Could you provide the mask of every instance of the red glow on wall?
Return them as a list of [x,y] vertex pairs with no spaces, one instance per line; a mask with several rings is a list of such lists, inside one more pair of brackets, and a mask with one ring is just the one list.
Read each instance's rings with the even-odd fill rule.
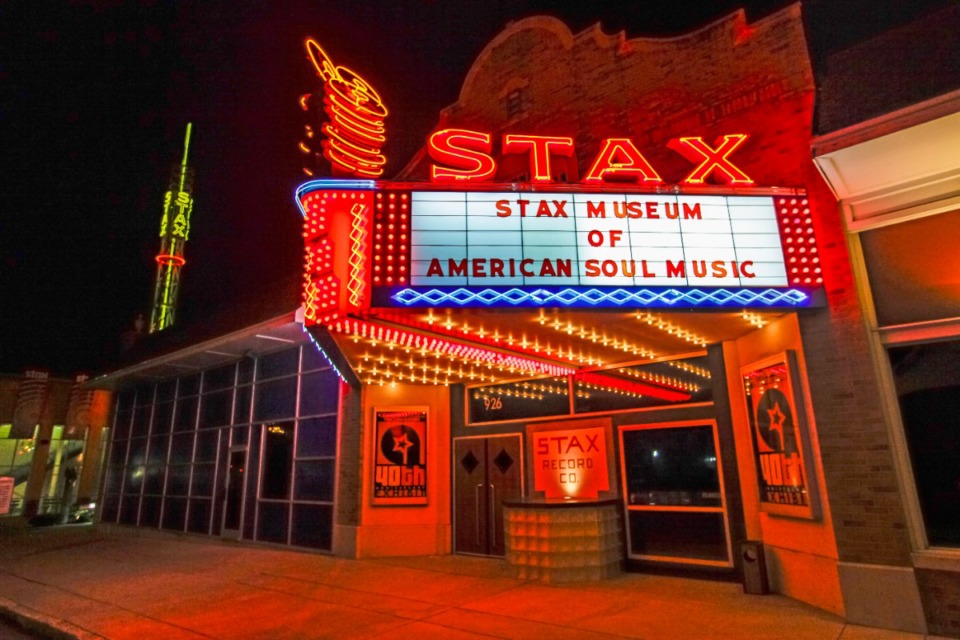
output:
[[325,96],[324,101],[325,111],[331,120],[322,127],[326,138],[323,142],[324,156],[341,172],[353,176],[375,178],[382,175],[386,157],[380,152],[385,140],[384,118],[389,114],[379,95],[368,82],[348,68],[334,65],[326,53],[315,40],[307,39],[306,48],[310,59],[318,75],[324,82]]

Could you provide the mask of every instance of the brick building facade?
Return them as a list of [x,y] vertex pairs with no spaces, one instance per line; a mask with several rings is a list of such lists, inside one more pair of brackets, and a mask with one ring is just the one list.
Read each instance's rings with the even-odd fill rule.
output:
[[[599,25],[576,34],[556,18],[534,17],[511,23],[476,57],[456,103],[443,110],[435,130],[457,129],[488,133],[497,168],[489,186],[452,192],[463,201],[499,194],[591,193],[583,180],[605,140],[628,138],[663,178],[657,185],[625,185],[618,198],[808,198],[819,261],[810,262],[814,303],[802,308],[621,308],[600,310],[539,303],[520,308],[457,308],[457,301],[402,308],[374,275],[411,259],[386,232],[405,233],[407,198],[439,208],[456,206],[430,178],[437,160],[425,146],[391,182],[318,180],[300,187],[297,200],[305,217],[308,286],[348,277],[325,264],[346,261],[344,247],[367,243],[365,286],[375,292],[333,310],[347,288],[308,291],[303,313],[292,313],[129,366],[100,381],[120,390],[105,492],[104,521],[311,547],[347,557],[467,553],[511,558],[503,510],[555,503],[539,477],[544,433],[558,441],[575,432],[595,443],[607,477],[595,477],[589,502],[617,508],[625,567],[741,580],[748,567],[736,545],[746,539],[763,545],[771,589],[864,624],[917,632],[954,633],[956,613],[949,603],[959,584],[943,566],[917,561],[916,511],[904,486],[904,447],[892,434],[889,371],[878,365],[874,312],[864,303],[859,246],[851,243],[834,193],[813,162],[816,87],[798,4],[749,24],[741,11],[678,38],[636,38],[602,32]],[[761,492],[766,481],[757,452],[760,414],[744,380],[774,362],[792,383],[796,430],[803,440],[804,509],[779,508]],[[745,188],[686,182],[693,165],[669,141],[690,135],[712,142],[729,133],[750,135],[733,157],[754,182]],[[528,154],[504,153],[501,142],[507,134],[570,137],[574,153],[553,157],[551,176],[537,183]],[[687,488],[660,489],[637,475],[673,456],[682,454],[697,451]],[[320,215],[348,202],[349,228]],[[389,473],[426,476],[399,492]],[[351,255],[356,294],[362,259]],[[670,395],[662,381],[693,392]],[[620,184],[602,184],[597,193],[617,193]]]

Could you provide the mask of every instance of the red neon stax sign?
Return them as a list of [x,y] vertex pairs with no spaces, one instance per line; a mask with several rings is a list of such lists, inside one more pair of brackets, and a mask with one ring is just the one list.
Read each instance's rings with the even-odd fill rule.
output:
[[[428,140],[428,154],[434,162],[431,168],[431,179],[436,182],[493,181],[498,165],[492,154],[493,139],[490,133],[461,129],[445,129],[433,133]],[[681,181],[686,184],[703,184],[709,175],[731,186],[750,186],[755,182],[730,160],[730,156],[749,139],[747,134],[730,134],[721,136],[711,144],[698,137],[682,137],[671,140],[667,145],[695,165],[694,170]],[[610,181],[639,183],[645,185],[663,184],[662,178],[629,138],[606,138],[582,182],[595,184]],[[574,154],[574,143],[571,137],[519,134],[504,134],[500,150],[505,154],[527,154],[529,159],[529,175],[532,183],[552,183],[551,160],[555,156],[570,157]]]

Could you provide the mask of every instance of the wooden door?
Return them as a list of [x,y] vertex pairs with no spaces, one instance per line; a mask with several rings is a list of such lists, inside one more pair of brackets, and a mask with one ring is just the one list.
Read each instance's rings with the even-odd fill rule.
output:
[[454,548],[457,553],[501,556],[505,555],[503,520],[503,501],[522,497],[522,442],[519,434],[510,435],[455,439],[454,444],[454,511],[455,515],[454,538]]

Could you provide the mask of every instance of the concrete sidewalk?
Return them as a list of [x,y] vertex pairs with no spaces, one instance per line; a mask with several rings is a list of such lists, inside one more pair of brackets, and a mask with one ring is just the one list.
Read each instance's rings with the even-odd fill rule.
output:
[[303,552],[225,542],[219,540],[120,528],[97,530],[90,528],[37,530],[0,538],[0,609],[38,620],[41,628],[80,638],[414,638],[540,638],[585,640],[591,638],[734,638],[879,640],[923,637],[850,625],[835,616],[781,596],[746,596],[738,584],[632,574],[601,583],[549,586],[514,579],[503,561],[459,556],[365,560],[347,560]]

